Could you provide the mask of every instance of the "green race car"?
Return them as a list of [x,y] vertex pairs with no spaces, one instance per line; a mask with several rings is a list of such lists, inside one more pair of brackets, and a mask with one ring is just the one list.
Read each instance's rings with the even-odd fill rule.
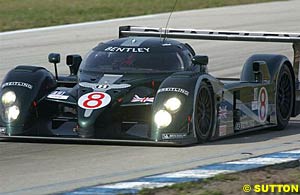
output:
[[[221,31],[208,31],[188,29],[165,29],[141,27],[124,26],[119,29],[119,39],[101,43],[90,51],[83,60],[79,55],[67,55],[66,63],[70,69],[70,74],[66,76],[57,74],[57,65],[60,61],[60,54],[49,54],[49,61],[55,65],[55,75],[42,67],[32,66],[18,66],[7,73],[3,81],[0,93],[0,136],[8,138],[72,139],[97,140],[107,142],[174,144],[182,145],[186,144],[201,143],[211,140],[247,131],[266,128],[283,129],[287,126],[290,117],[298,115],[300,111],[299,68],[300,50],[300,34],[290,33],[276,33]],[[230,78],[215,78],[207,72],[208,57],[204,55],[196,55],[192,47],[188,44],[177,41],[171,38],[246,41],[285,42],[293,43],[295,55],[293,64],[285,56],[277,54],[256,54],[249,57],[244,64],[240,79]]]

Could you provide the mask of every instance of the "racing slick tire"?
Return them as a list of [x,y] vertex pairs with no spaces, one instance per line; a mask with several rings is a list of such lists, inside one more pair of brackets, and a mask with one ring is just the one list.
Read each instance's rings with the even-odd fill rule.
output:
[[195,110],[194,124],[197,137],[199,143],[203,143],[207,141],[211,138],[212,134],[212,132],[215,120],[214,107],[215,107],[213,91],[212,86],[208,83],[204,81],[202,81],[199,88],[196,99]]
[[294,94],[294,88],[291,70],[289,68],[287,64],[283,64],[283,65],[279,72],[276,87],[276,105],[277,125],[275,129],[276,130],[282,130],[287,126],[293,110]]

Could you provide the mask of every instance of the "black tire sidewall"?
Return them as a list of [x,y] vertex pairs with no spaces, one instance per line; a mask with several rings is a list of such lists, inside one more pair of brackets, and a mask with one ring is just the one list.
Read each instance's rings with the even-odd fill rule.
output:
[[[276,107],[277,123],[276,130],[282,130],[287,126],[293,110],[294,94],[294,88],[292,78],[292,74],[287,65],[284,64],[280,70],[278,77],[278,78],[276,86]],[[287,118],[283,118],[281,113],[280,110],[279,106],[280,106],[278,102],[278,93],[279,83],[281,78],[284,73],[286,73],[289,75],[291,87],[291,104],[289,114]]]
[[[212,135],[212,130],[214,125],[213,125],[215,121],[214,118],[215,118],[214,113],[215,108],[213,92],[212,87],[207,82],[203,81],[202,81],[200,85],[199,89],[197,93],[195,107],[195,113],[194,122],[196,135],[199,143],[203,143],[209,141]],[[197,119],[197,114],[198,116],[197,110],[198,102],[200,101],[199,96],[200,92],[203,88],[209,92],[209,98],[211,102],[212,108],[212,119],[210,124],[210,128],[206,134],[207,135],[203,135],[199,128],[199,122]]]

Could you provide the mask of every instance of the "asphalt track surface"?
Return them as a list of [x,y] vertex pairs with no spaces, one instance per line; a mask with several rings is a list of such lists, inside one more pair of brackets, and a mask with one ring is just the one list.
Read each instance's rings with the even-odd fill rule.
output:
[[[0,194],[45,194],[69,190],[79,187],[113,182],[136,178],[142,176],[191,168],[196,166],[242,158],[291,149],[300,148],[300,117],[291,120],[290,124],[286,130],[282,131],[266,130],[242,135],[212,142],[208,144],[185,147],[162,147],[107,145],[71,142],[66,143],[58,142],[19,142],[0,139]],[[12,32],[0,34],[0,78],[2,79],[8,70],[18,64],[34,64],[41,65],[53,70],[52,66],[47,61],[47,55],[51,52],[59,52],[63,55],[77,53],[83,55],[99,42],[116,38],[118,33],[118,25],[145,25],[157,27],[164,27],[169,14],[155,15],[98,22],[84,24],[25,31]],[[179,12],[173,14],[169,27],[186,28],[240,30],[300,32],[299,22],[300,14],[300,1],[294,0],[280,2],[228,7]],[[289,44],[256,43],[209,41],[187,41],[196,49],[197,53],[206,54],[210,57],[209,69],[212,74],[218,76],[229,76],[238,77],[244,62],[248,56],[254,53],[276,53],[285,54],[292,60],[292,51]],[[67,68],[62,63],[59,67],[59,73],[67,73]]]

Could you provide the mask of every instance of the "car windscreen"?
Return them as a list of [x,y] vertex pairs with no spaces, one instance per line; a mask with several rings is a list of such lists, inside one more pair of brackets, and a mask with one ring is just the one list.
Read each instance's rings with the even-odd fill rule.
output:
[[120,52],[102,51],[92,50],[83,61],[81,65],[81,69],[91,71],[96,71],[103,72],[107,71],[111,72],[127,71],[125,72],[154,71],[164,72],[175,71],[181,71],[185,69],[184,61],[178,52],[159,52],[155,53],[151,52],[146,52],[142,53],[136,52],[137,53],[131,52]]

